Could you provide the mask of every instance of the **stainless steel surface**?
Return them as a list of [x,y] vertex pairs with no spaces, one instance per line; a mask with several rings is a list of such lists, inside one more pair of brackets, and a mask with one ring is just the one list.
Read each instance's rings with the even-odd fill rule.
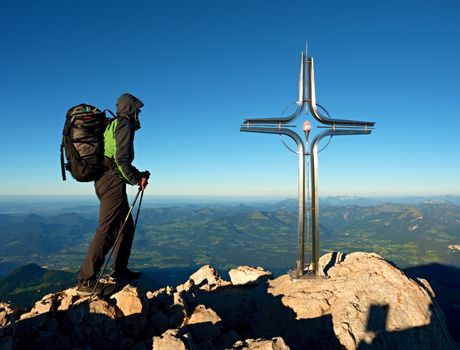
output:
[[[371,134],[371,128],[375,126],[375,122],[339,119],[322,116],[317,107],[323,108],[316,101],[316,96],[314,76],[314,60],[306,54],[302,53],[301,58],[299,80],[299,91],[296,111],[288,117],[268,118],[246,118],[240,129],[241,132],[250,132],[287,135],[296,142],[298,151],[298,211],[297,256],[295,269],[289,272],[290,278],[323,278],[319,265],[319,206],[318,183],[318,143],[326,136],[362,135]],[[309,110],[317,121],[324,124],[317,127],[327,129],[316,135],[311,144],[311,150],[309,154],[305,154],[305,144],[299,135],[290,129],[296,126],[287,124],[298,118],[304,107],[307,114]],[[305,247],[305,155],[311,156],[310,170],[312,179],[311,186],[312,199],[311,198],[312,254],[311,260],[306,266],[304,261]],[[304,130],[307,143],[309,130]],[[305,75],[305,69],[309,71]]]
[[305,209],[305,149],[304,144],[300,136],[292,130],[285,128],[248,127],[240,127],[240,132],[250,132],[286,135],[295,141],[297,145],[298,161],[298,204],[297,247],[297,257],[295,271],[298,277],[303,274],[304,260],[304,227],[305,221],[304,217]]
[[328,129],[315,136],[312,142],[310,151],[311,159],[311,179],[312,183],[311,190],[312,195],[311,202],[311,208],[312,216],[311,214],[312,226],[312,273],[316,276],[320,276],[321,272],[318,265],[319,259],[319,205],[318,182],[318,143],[325,137],[332,136],[355,135],[366,135],[371,133],[371,130],[338,130]]

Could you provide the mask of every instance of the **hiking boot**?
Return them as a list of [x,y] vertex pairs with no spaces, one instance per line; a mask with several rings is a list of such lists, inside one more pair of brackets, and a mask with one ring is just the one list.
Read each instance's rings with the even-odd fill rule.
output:
[[132,271],[127,268],[123,268],[125,269],[113,270],[109,277],[111,281],[124,280],[134,280],[140,278],[142,274],[141,272],[133,271]]
[[111,293],[115,288],[114,284],[110,284],[104,283],[100,281],[96,284],[96,280],[91,279],[89,280],[83,280],[78,282],[77,289],[77,294],[81,296],[88,296],[93,294],[98,295],[107,295]]

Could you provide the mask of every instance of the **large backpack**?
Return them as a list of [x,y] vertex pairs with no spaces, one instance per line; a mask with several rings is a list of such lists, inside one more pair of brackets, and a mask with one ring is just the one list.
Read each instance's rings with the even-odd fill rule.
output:
[[[95,181],[101,177],[104,171],[104,132],[109,120],[104,112],[95,107],[87,104],[81,104],[71,108],[67,111],[65,124],[63,130],[63,137],[60,151],[62,179],[66,180],[65,170],[69,171],[74,178],[78,181],[83,182]],[[64,149],[67,163],[64,162],[64,155],[63,151]]]

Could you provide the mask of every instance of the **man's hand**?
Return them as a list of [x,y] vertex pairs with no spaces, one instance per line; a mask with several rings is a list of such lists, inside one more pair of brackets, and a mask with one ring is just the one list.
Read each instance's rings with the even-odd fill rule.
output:
[[149,179],[150,175],[150,172],[148,171],[144,171],[140,173],[141,177],[144,178]]
[[140,188],[143,192],[144,191],[148,184],[148,179],[146,178],[142,178],[140,182],[137,184]]
[[139,188],[143,191],[144,191],[148,184],[148,180],[150,176],[150,173],[147,171],[141,172],[141,174],[142,177],[140,181],[137,185],[141,187]]

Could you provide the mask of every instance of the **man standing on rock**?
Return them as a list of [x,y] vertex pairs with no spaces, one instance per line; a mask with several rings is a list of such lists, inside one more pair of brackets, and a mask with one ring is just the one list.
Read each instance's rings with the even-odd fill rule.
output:
[[[117,115],[110,123],[104,133],[104,163],[105,171],[101,178],[95,181],[96,194],[100,202],[99,217],[99,223],[95,235],[80,269],[78,280],[77,292],[82,295],[107,293],[108,286],[97,281],[97,276],[103,264],[106,255],[114,244],[119,233],[120,237],[114,249],[114,258],[110,280],[133,280],[139,278],[142,273],[132,271],[127,268],[134,235],[134,223],[131,215],[127,216],[129,209],[126,191],[126,184],[138,185],[142,191],[146,188],[150,174],[148,171],[140,172],[131,164],[134,158],[134,132],[140,128],[139,115],[144,104],[132,94],[125,93],[118,98],[117,105]],[[126,218],[126,224],[122,226]]]

